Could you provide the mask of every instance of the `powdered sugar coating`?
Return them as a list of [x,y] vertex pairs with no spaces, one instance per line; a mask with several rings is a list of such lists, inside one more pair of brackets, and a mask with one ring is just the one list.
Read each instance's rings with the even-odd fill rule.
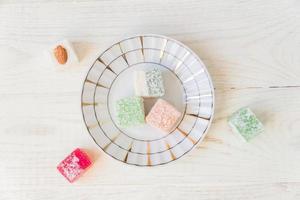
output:
[[57,168],[62,175],[70,182],[74,182],[85,170],[85,169],[91,165],[91,161],[87,155],[87,154],[78,148],[77,148],[69,155],[62,161],[61,161],[57,167]]
[[178,120],[181,116],[181,113],[174,108],[171,104],[166,101],[162,99],[158,99],[157,101],[150,111],[146,118],[146,122],[150,125],[160,129],[166,132],[170,132],[174,127]]

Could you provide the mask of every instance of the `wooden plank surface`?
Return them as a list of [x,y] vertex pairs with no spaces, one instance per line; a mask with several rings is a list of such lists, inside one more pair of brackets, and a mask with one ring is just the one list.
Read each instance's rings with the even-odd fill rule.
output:
[[[206,1],[202,0],[170,1],[123,0],[113,1],[33,1],[0,1],[0,177],[0,199],[45,199],[190,199],[205,200],[224,199],[295,200],[300,199],[300,23],[300,1],[258,0],[249,1],[237,0],[218,0]],[[100,151],[90,138],[84,125],[80,108],[80,98],[82,83],[88,69],[98,54],[114,41],[129,35],[139,33],[155,33],[167,35],[183,42],[189,46],[203,59],[212,77],[216,91],[216,116],[208,135],[204,141],[183,158],[167,165],[151,168],[140,168],[126,165],[115,161]],[[226,123],[227,116],[242,106],[250,106],[264,122],[266,131],[249,143],[245,143],[236,135],[230,131]],[[55,168],[58,162],[75,147],[84,147],[96,160],[94,165],[76,184],[69,184],[58,174]],[[50,45],[61,38],[67,38],[73,41],[81,59],[80,65],[67,69],[59,69],[52,66],[42,52]]]

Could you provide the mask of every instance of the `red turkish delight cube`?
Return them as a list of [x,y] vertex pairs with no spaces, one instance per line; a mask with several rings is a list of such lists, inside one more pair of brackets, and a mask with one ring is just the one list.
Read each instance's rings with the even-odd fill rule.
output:
[[57,168],[62,175],[70,182],[72,183],[73,182],[91,165],[91,161],[87,154],[81,150],[82,149],[77,148],[69,155],[62,161],[61,161],[57,167]]

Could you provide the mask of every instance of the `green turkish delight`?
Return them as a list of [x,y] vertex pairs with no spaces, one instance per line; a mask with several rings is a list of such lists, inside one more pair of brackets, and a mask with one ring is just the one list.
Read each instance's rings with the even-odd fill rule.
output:
[[128,97],[118,100],[116,104],[117,115],[118,123],[121,127],[129,127],[134,125],[138,125],[144,123],[144,117],[145,119],[143,100],[141,97],[137,97],[133,96],[134,97]]
[[258,119],[254,113],[248,108],[241,108],[230,116],[228,120],[228,122],[230,126],[233,130],[241,135],[247,141],[251,140],[253,138],[263,131],[263,125]]

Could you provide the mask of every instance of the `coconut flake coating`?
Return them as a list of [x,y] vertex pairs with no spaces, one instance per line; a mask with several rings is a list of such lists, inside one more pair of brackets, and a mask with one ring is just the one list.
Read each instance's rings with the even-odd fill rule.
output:
[[263,125],[258,119],[254,113],[248,108],[241,108],[230,116],[228,120],[229,125],[231,126],[233,130],[241,135],[247,141],[248,141],[256,136],[261,132],[263,131]]
[[145,113],[144,115],[144,110],[143,99],[140,97],[132,96],[134,97],[128,97],[118,100],[116,104],[117,115],[118,123],[121,127],[129,127],[134,125],[138,125],[144,123]]
[[165,132],[169,132],[173,129],[181,115],[181,113],[174,108],[171,104],[166,101],[162,99],[158,99],[157,101],[150,111],[146,118],[146,122],[150,125],[160,129]]
[[91,161],[85,152],[84,153],[81,149],[77,148],[69,155],[62,161],[61,161],[57,167],[57,168],[62,175],[70,182],[74,182],[86,169],[88,167],[91,165]]
[[165,93],[162,74],[158,69],[152,69],[154,70],[146,71],[136,71],[135,74],[135,91],[137,96],[150,97],[160,97],[164,95]]

